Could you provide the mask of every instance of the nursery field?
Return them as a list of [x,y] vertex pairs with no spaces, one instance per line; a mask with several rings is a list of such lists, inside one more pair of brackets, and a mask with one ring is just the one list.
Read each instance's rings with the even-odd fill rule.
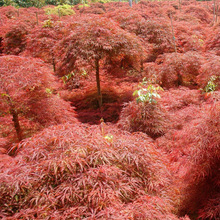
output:
[[174,1],[142,1],[131,4],[124,2],[88,3],[72,5],[65,4],[56,6],[48,5],[41,7],[18,8],[15,4],[0,7],[0,219],[11,220],[23,219],[28,220],[38,219],[59,220],[77,219],[144,220],[220,220],[220,21],[220,1],[194,1],[190,0]]

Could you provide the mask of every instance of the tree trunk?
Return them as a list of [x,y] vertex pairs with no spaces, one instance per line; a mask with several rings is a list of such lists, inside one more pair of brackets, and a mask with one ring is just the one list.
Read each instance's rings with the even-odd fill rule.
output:
[[16,110],[12,100],[11,101],[10,94],[9,96],[7,92],[7,100],[10,107],[10,114],[11,114],[13,118],[12,120],[14,124],[14,128],[15,128],[18,140],[21,141],[22,139],[22,133],[18,117],[18,112]]
[[219,5],[217,5],[216,10],[216,24],[218,21],[218,15]]
[[95,61],[96,75],[97,89],[98,99],[99,107],[101,110],[102,104],[102,97],[100,83],[99,67],[99,61],[98,57]]
[[129,6],[132,7],[132,0],[129,0]]
[[36,19],[37,25],[39,25],[38,12],[36,12]]
[[13,117],[12,121],[13,121],[17,136],[18,140],[21,141],[22,139],[22,133],[20,125],[18,118],[18,114],[14,108],[12,107],[11,106],[10,112]]
[[170,14],[171,24],[172,32],[174,47],[175,53],[177,53],[176,43],[175,38],[173,26],[172,14]]
[[179,9],[181,12],[181,0],[179,0]]
[[140,63],[140,71],[143,72],[144,68],[143,64],[144,64],[143,56],[141,54],[140,60],[141,58]]
[[52,62],[54,73],[56,72],[56,67],[55,58],[53,52],[51,53],[52,55]]
[[215,18],[216,14],[216,1],[214,0],[214,4],[213,8],[214,6],[213,11],[213,26],[215,24],[216,16]]

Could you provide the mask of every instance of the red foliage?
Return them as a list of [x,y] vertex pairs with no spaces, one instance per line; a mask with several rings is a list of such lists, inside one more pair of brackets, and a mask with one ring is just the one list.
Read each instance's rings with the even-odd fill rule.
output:
[[146,195],[148,196],[142,196],[135,201],[134,203],[122,206],[120,206],[112,208],[112,207],[108,208],[100,213],[99,216],[105,219],[120,219],[124,220],[131,219],[149,219],[155,220],[153,219],[174,220],[179,220],[177,219],[185,220],[189,220],[188,216],[181,218],[179,218],[168,211],[170,207],[169,206],[166,202],[166,201],[162,199],[155,196],[150,196]]
[[217,88],[215,89],[219,90],[220,88],[220,71],[219,73],[220,65],[220,57],[213,55],[209,54],[205,57],[205,61],[202,65],[199,71],[199,75],[197,77],[197,82],[200,87],[204,89],[211,77],[211,76],[215,76],[216,78],[217,79],[213,82],[217,85]]
[[62,55],[63,59],[59,68],[57,71],[59,75],[62,75],[70,72],[75,68],[76,60],[81,59],[94,66],[95,60],[99,60],[105,58],[116,56],[122,57],[127,56],[134,60],[139,58],[138,56],[143,53],[141,45],[138,39],[133,35],[126,32],[119,28],[117,24],[109,19],[99,16],[92,16],[88,17],[81,17],[81,19],[70,24],[70,28],[72,29],[72,33],[61,42]]
[[6,6],[8,7],[1,7],[0,9],[1,15],[1,19],[3,19],[3,21],[6,21],[6,17],[8,19],[13,19],[18,16],[18,11],[15,7],[11,6]]
[[[166,109],[170,112],[174,112],[175,114],[175,111],[183,109],[183,111],[185,107],[192,106],[199,106],[201,102],[201,95],[200,91],[196,89],[194,90],[184,87],[183,88],[182,86],[177,89],[178,88],[174,88],[167,90],[166,89],[163,93],[163,96],[161,96],[161,101],[164,106],[166,106]],[[182,117],[180,121],[184,119]]]
[[160,2],[143,1],[140,1],[137,7],[138,10],[145,19],[152,19],[166,17],[166,10],[165,10],[163,9],[165,8],[160,6],[164,3]]
[[212,21],[211,16],[206,8],[198,6],[194,6],[190,5],[191,6],[186,7],[184,11],[185,14],[190,14],[191,16],[196,18],[200,20],[201,23],[208,24]]
[[197,80],[196,78],[199,74],[199,72],[202,60],[202,56],[199,54],[195,52],[189,52],[182,54],[178,53],[166,54],[161,58],[159,59],[163,62],[162,63],[160,67],[160,71],[162,86],[166,88],[170,88],[179,86],[180,85],[189,86],[187,87],[192,87],[197,85]]
[[80,13],[91,14],[100,14],[100,15],[105,13],[106,11],[104,4],[100,3],[94,3],[92,4],[88,7],[83,7],[80,9]]
[[193,25],[188,23],[190,22],[183,21],[179,22],[175,22],[174,28],[176,39],[177,52],[198,51],[202,51],[204,47],[204,42],[206,39],[204,27],[203,28],[200,24],[198,25]]
[[220,25],[218,26],[216,26],[213,31],[209,34],[208,38],[205,43],[206,52],[207,51],[213,52],[212,51],[217,55],[220,56],[220,33],[219,35],[220,31]]
[[[210,198],[207,203],[207,200],[205,205],[204,203],[204,209],[203,207],[200,211],[199,209],[199,218],[203,220],[208,219],[216,219],[220,218],[220,195],[219,193],[213,196],[213,198]],[[220,178],[219,176],[218,179]]]
[[147,47],[150,47],[149,55],[148,54],[150,60],[155,60],[156,57],[160,54],[174,51],[170,26],[171,25],[167,24],[167,20],[161,18],[155,19],[144,19],[140,14],[140,13],[133,11],[120,9],[108,15],[110,17],[119,22],[121,28],[137,35],[141,40],[147,49],[149,50]]
[[8,140],[5,138],[0,138],[0,156],[2,154],[6,154],[8,152],[9,144],[10,144]]
[[[42,9],[33,8],[17,9],[14,8],[10,6],[11,7],[2,7],[0,10],[1,14],[0,19],[0,32],[0,38],[1,38],[3,42],[2,43],[3,45],[0,44],[0,48],[2,45],[2,51],[3,49],[6,54],[13,54],[17,55],[25,49],[29,32],[31,32],[34,27],[43,25],[42,22],[48,19],[48,17]],[[51,19],[56,20],[58,19],[58,16],[53,16],[52,14]]]
[[[166,219],[189,219],[188,217],[178,218],[174,213],[183,216],[188,213],[191,218],[212,219],[219,219],[220,163],[219,151],[220,135],[220,96],[219,23],[211,27],[213,19],[213,5],[203,2],[188,0],[181,3],[181,11],[177,2],[141,2],[130,7],[126,2],[97,3],[78,10],[77,15],[60,17],[53,15],[46,15],[44,9],[0,7],[0,97],[0,218],[7,219],[125,219]],[[158,84],[169,89],[162,92],[157,104],[129,102],[140,77],[146,77],[149,82]],[[4,56],[3,53],[38,57],[51,64],[60,63],[56,72],[61,76],[65,75],[69,90],[58,92],[76,105],[77,116],[81,122],[102,124],[97,126],[85,125],[76,122],[74,111],[68,102],[63,101],[56,90],[61,86],[46,64],[37,59],[14,56]],[[100,82],[103,84],[102,107],[98,111],[99,98],[94,89],[94,84],[100,72]],[[168,16],[171,12],[177,51],[175,55],[171,28],[171,22]],[[17,121],[20,125],[22,138],[27,138],[16,144],[14,130],[20,135]],[[208,85],[217,91],[204,94],[200,91]],[[121,111],[120,122],[116,125],[107,121],[116,122]],[[86,77],[81,75],[81,70],[86,70]],[[129,132],[114,127],[119,126]],[[10,158],[6,153],[16,156]],[[96,76],[94,76],[94,65],[96,69]],[[101,116],[106,123],[100,120]]]
[[[144,204],[145,215],[152,219],[156,216],[172,216],[171,212],[172,206],[165,198],[168,191],[171,178],[166,166],[166,160],[165,155],[156,150],[150,139],[146,135],[137,133],[132,135],[104,125],[100,131],[100,126],[87,126],[66,124],[51,127],[19,144],[17,148],[19,149],[18,155],[13,160],[16,164],[11,169],[5,168],[1,169],[0,178],[0,194],[3,199],[0,202],[4,215],[15,215],[11,218],[20,218],[22,215],[35,216],[39,219],[44,213],[44,216],[50,216],[52,212],[57,212],[57,218],[64,216],[69,218],[74,216],[79,218],[92,216],[98,218],[109,213],[109,209],[122,206],[125,212],[120,211],[120,216],[127,218],[126,209],[131,208],[130,214],[138,212],[136,205],[141,205],[141,201],[153,197],[151,202],[149,201],[146,206]],[[119,214],[113,211],[112,217],[113,219]],[[156,204],[158,201],[162,205],[160,209]],[[162,198],[153,198],[155,193]],[[1,165],[3,166],[5,162],[2,160]],[[143,194],[146,197],[140,198]],[[154,211],[150,210],[152,207]]]
[[140,131],[145,133],[149,135],[150,137],[155,138],[162,135],[167,132],[168,126],[168,115],[165,109],[161,106],[159,102],[155,104],[147,103],[136,103],[136,101],[132,101],[127,104],[122,110],[120,117],[120,119],[118,123],[120,127],[128,131],[133,132]]
[[[167,111],[169,116],[169,131],[163,136],[157,139],[158,146],[163,149],[170,154],[171,161],[179,163],[179,160],[183,160],[184,156],[189,154],[188,146],[185,142],[185,136],[187,132],[188,134],[188,129],[192,126],[192,122],[198,123],[203,114],[200,107],[202,99],[201,94],[199,90],[191,90],[185,87],[180,87],[177,89],[173,89],[165,90],[162,97],[161,97],[160,101]],[[178,169],[178,164],[174,163],[173,166],[176,166],[175,169]]]
[[29,28],[25,23],[21,23],[20,21],[17,23],[16,23],[9,28],[9,31],[5,34],[3,42],[4,52],[6,54],[18,55],[20,53],[25,50],[26,45],[26,41],[29,30]]
[[[201,219],[219,219],[219,213],[218,205],[219,197],[219,176],[220,154],[219,150],[220,136],[220,111],[219,94],[215,100],[209,101],[211,104],[204,103],[201,109],[201,99],[198,91],[193,91],[188,89],[174,90],[173,89],[165,93],[161,100],[168,108],[172,124],[174,129],[169,131],[166,135],[157,139],[158,146],[165,149],[169,152],[173,168],[177,173],[175,179],[180,191],[179,198],[173,199],[177,201],[176,206],[179,210],[179,214],[189,214],[193,216],[200,214]],[[170,94],[173,96],[169,98]],[[165,99],[167,103],[164,103]]]
[[198,121],[192,124],[189,130],[184,129],[184,133],[185,141],[185,145],[188,149],[188,158],[189,162],[188,166],[187,171],[183,178],[184,180],[185,188],[183,185],[182,194],[183,198],[182,199],[181,210],[188,211],[188,213],[192,212],[196,212],[203,207],[200,213],[202,219],[210,218],[211,219],[219,219],[219,210],[215,204],[215,202],[219,200],[219,194],[215,194],[219,191],[219,179],[220,153],[219,149],[220,137],[220,103],[218,100],[213,106],[207,107],[203,109],[204,113],[198,124]]
[[51,19],[47,19],[41,26],[38,26],[33,29],[32,29],[27,38],[27,47],[25,52],[24,55],[31,55],[34,57],[43,59],[44,61],[53,65],[55,71],[56,64],[58,61],[55,54],[56,54],[56,45],[63,37],[68,32],[66,27],[65,22],[60,22],[62,21],[57,22]]
[[71,108],[69,104],[62,100],[57,96],[52,94],[54,88],[56,89],[58,84],[56,82],[55,78],[52,74],[49,68],[42,62],[40,60],[14,56],[4,56],[0,58],[0,76],[1,82],[0,86],[1,100],[0,107],[2,112],[6,114],[10,113],[13,117],[14,120],[18,120],[14,118],[19,116],[17,115],[22,115],[41,124],[52,124],[60,122],[69,121],[73,115]]

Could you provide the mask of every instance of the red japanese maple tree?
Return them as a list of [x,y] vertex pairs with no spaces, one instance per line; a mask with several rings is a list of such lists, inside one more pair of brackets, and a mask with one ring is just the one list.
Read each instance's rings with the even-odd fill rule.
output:
[[[59,120],[55,118],[63,114],[65,115],[65,110],[69,109],[71,111],[67,104],[58,97],[53,95],[53,88],[57,86],[56,84],[55,77],[51,72],[49,68],[41,61],[37,59],[20,57],[16,56],[1,56],[0,60],[0,110],[5,114],[1,115],[3,116],[9,112],[13,119],[14,127],[16,131],[18,140],[23,140],[22,131],[19,121],[19,115],[23,115],[30,118],[35,119],[41,124],[45,124],[45,120],[50,121]],[[62,114],[59,113],[61,110]]]
[[55,54],[54,47],[58,41],[62,38],[62,23],[58,23],[58,24],[53,21],[49,19],[42,24],[44,25],[38,26],[33,29],[32,30],[27,39],[27,46],[26,50],[24,54],[26,55],[30,55],[34,57],[43,59],[44,61],[53,65],[54,72],[56,68],[56,63],[55,58],[56,58]]
[[125,57],[123,56],[128,56],[134,59],[143,53],[143,49],[138,39],[135,35],[129,33],[121,29],[118,24],[109,19],[99,16],[92,16],[88,17],[81,17],[81,19],[72,23],[70,26],[72,30],[71,34],[63,40],[61,44],[63,57],[61,64],[58,70],[58,74],[61,75],[69,72],[73,70],[78,59],[82,59],[95,68],[96,72],[96,79],[97,83],[98,97],[99,107],[103,106],[102,105],[102,97],[101,92],[99,70],[100,72],[100,61],[106,58],[116,56]]

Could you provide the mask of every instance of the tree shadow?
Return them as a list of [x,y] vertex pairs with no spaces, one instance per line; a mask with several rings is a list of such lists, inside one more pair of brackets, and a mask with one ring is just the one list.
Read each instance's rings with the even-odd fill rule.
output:
[[116,92],[114,89],[110,88],[103,88],[102,91],[102,100],[103,104],[101,109],[99,108],[98,97],[96,89],[93,89],[87,92],[83,95],[79,97],[75,97],[75,98],[71,100],[72,106],[74,106],[77,114],[77,119],[82,123],[87,123],[92,125],[96,124],[100,124],[100,119],[103,118],[105,122],[117,123],[119,119],[121,111],[123,107],[123,103],[126,102],[130,101],[132,98],[132,93],[121,94]]

